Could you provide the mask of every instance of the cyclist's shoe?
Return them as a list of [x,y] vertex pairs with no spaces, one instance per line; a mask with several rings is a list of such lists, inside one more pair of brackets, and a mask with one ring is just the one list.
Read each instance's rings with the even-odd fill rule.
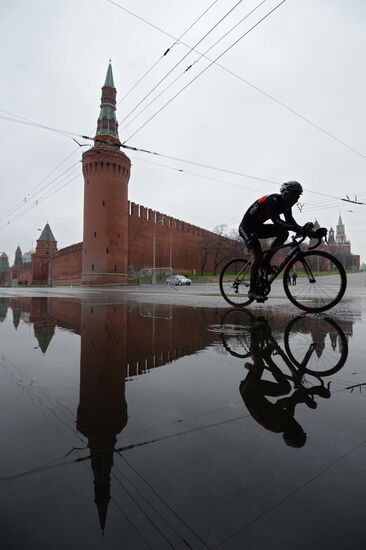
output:
[[253,300],[255,300],[262,303],[263,302],[267,300],[268,298],[269,297],[265,296],[258,291],[254,289],[253,290],[249,290],[248,295],[249,298]]

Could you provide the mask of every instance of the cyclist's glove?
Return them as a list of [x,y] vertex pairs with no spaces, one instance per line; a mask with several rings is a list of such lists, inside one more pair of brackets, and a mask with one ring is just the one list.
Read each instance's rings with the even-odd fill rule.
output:
[[318,228],[317,230],[313,230],[309,233],[309,237],[319,239],[319,240],[326,236],[328,231],[327,228]]

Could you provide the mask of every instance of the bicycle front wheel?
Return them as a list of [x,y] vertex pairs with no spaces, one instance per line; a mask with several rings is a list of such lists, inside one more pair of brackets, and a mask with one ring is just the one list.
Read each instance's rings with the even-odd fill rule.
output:
[[[300,257],[293,260],[289,263],[284,272],[283,279],[283,284],[285,292],[289,300],[295,305],[301,309],[308,312],[320,312],[325,311],[335,306],[342,298],[345,292],[347,284],[347,279],[345,271],[342,264],[334,257],[326,252],[313,250],[302,253]],[[295,270],[298,276],[295,285],[289,285],[290,275],[291,270]]]
[[243,307],[250,304],[253,300],[248,297],[248,295],[250,284],[250,270],[252,259],[248,260],[244,258],[234,258],[225,265],[220,275],[219,284],[220,290],[223,297],[229,304],[238,307]]
[[290,359],[299,369],[316,376],[329,376],[339,371],[344,365],[347,359],[348,353],[348,346],[346,337],[340,326],[332,319],[327,317],[323,318],[319,317],[317,318],[306,316],[298,316],[293,319],[286,328],[284,339],[285,348]]

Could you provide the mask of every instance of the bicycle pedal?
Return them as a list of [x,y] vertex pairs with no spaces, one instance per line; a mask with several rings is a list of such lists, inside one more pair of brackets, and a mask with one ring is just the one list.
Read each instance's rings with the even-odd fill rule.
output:
[[263,298],[255,300],[259,303],[263,303],[267,300],[269,299],[266,297]]

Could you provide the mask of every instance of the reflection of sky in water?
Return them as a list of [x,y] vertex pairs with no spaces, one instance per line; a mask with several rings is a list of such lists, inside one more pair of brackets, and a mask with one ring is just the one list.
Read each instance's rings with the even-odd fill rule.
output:
[[[366,443],[365,406],[366,382],[364,355],[365,326],[359,315],[349,313],[327,325],[318,317],[294,319],[279,309],[265,311],[265,321],[254,314],[244,320],[224,310],[138,304],[119,305],[85,304],[64,299],[0,300],[0,422],[1,520],[4,548],[125,548],[187,548],[186,541],[194,548],[290,548],[307,548],[309,544],[339,548],[360,548],[366,541],[362,512],[366,485],[364,470]],[[251,371],[244,363],[259,365],[270,347],[277,367],[290,376],[286,360],[286,337],[295,360],[301,361],[310,349],[313,368],[329,368],[340,356],[340,342],[348,342],[348,357],[342,369],[323,380],[326,388],[330,380],[330,399],[313,396],[316,408],[300,400],[296,405],[294,416],[307,435],[306,445],[294,449],[285,444],[281,433],[264,428],[245,406],[238,387]],[[320,380],[308,375],[297,384],[298,396],[319,384]],[[273,375],[266,369],[261,380],[273,381]],[[272,405],[278,400],[272,396],[268,398]],[[290,396],[296,391],[292,382]]]

